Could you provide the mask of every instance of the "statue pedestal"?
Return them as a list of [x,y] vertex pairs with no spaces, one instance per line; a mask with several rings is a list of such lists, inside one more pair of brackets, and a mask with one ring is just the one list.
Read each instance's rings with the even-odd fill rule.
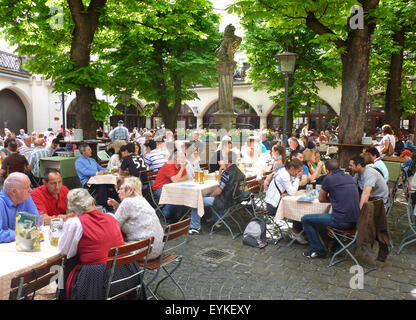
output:
[[228,131],[229,131],[236,128],[237,113],[232,112],[228,112],[220,113],[222,112],[218,112],[213,114],[214,120],[215,123],[219,125],[217,129],[224,129]]

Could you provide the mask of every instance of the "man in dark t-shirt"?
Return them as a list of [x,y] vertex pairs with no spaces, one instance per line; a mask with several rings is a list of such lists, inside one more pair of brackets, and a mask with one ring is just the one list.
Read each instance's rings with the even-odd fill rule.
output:
[[119,169],[119,173],[122,175],[126,175],[127,169],[131,176],[139,177],[143,185],[148,181],[147,175],[142,173],[147,170],[144,159],[140,156],[134,153],[135,149],[135,143],[127,143],[126,147],[129,154],[123,160]]
[[339,162],[335,159],[327,161],[326,166],[328,174],[324,179],[322,185],[319,195],[319,202],[330,202],[332,206],[332,213],[307,214],[302,217],[301,221],[312,250],[303,253],[303,255],[309,258],[326,258],[326,252],[321,242],[315,227],[320,226],[324,227],[329,226],[341,229],[354,229],[360,214],[360,201],[358,188],[353,178],[339,169]]

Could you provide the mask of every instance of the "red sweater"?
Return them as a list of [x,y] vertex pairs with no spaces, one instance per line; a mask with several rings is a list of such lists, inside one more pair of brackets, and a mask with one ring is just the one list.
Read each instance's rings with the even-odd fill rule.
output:
[[117,246],[124,245],[124,241],[122,236],[119,222],[111,215],[103,213],[98,209],[84,214],[79,217],[82,225],[82,237],[78,245],[78,252],[80,259],[80,263],[84,265],[105,264],[108,258],[108,253],[110,249]]
[[31,191],[31,196],[39,212],[42,211],[49,216],[56,216],[62,214],[66,214],[67,204],[67,195],[69,191],[67,187],[63,185],[58,196],[58,199],[54,198],[48,191],[45,185],[43,185]]
[[[172,182],[171,178],[176,175],[177,175],[180,170],[180,166],[178,169],[176,166],[172,161],[168,161],[160,168],[158,172],[152,188],[153,190],[154,191],[158,189],[164,185]],[[187,174],[186,170],[185,168],[181,176],[186,176]]]

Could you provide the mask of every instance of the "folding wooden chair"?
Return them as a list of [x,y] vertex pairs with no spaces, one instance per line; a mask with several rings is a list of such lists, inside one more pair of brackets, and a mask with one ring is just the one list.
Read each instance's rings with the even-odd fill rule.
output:
[[[224,214],[222,215],[216,210],[214,206],[211,206],[211,212],[217,217],[217,221],[213,224],[211,228],[210,235],[211,235],[215,232],[214,230],[218,224],[223,224],[230,232],[233,240],[243,233],[243,231],[239,223],[233,216],[233,214],[240,211],[240,209],[245,208],[242,204],[243,199],[245,199],[243,194],[244,188],[244,180],[243,180],[235,184],[232,195],[232,199],[229,199],[230,204],[228,208],[226,208]],[[231,219],[238,226],[239,232],[235,234],[231,228],[230,224],[228,224],[226,219]]]
[[47,286],[54,281],[58,279],[58,284],[56,292],[55,300],[58,298],[60,287],[63,289],[64,274],[64,270],[66,259],[66,255],[62,255],[50,260],[45,264],[26,272],[14,276],[11,282],[11,289],[9,295],[9,300],[25,300],[29,299],[28,295],[33,294],[30,299],[34,299],[37,290]]
[[[146,266],[143,262],[139,262],[139,265],[150,271],[154,272],[154,276],[151,280],[144,284],[146,288],[156,300],[158,300],[157,291],[161,283],[169,277],[176,286],[177,286],[185,301],[185,293],[181,287],[173,277],[172,274],[180,267],[187,241],[187,235],[191,220],[189,217],[188,219],[166,226],[164,230],[164,235],[163,239],[164,245],[160,256],[152,260],[149,260]],[[150,286],[158,277],[162,269],[166,274],[162,279],[157,282],[155,290],[151,290]],[[171,241],[178,238],[183,237],[182,241],[171,245]],[[175,266],[169,270],[167,267],[172,264]]]
[[416,241],[416,218],[414,214],[414,208],[411,197],[409,197],[407,206],[406,208],[408,220],[408,225],[407,229],[403,235],[398,249],[397,251],[398,255],[404,247]]
[[397,196],[398,186],[399,186],[400,176],[399,176],[395,182],[392,188],[389,188],[389,193],[388,202],[386,210],[386,213],[387,217],[390,215],[391,211]]
[[[147,259],[151,251],[154,240],[154,236],[140,241],[124,245],[110,249],[108,256],[109,258],[106,264],[106,268],[111,270],[106,287],[105,300],[114,300],[119,299],[136,290],[136,295],[139,296],[139,291],[143,285],[143,278],[147,263]],[[126,265],[133,262],[139,262],[143,264],[143,268],[138,268],[138,271],[127,276],[113,280],[115,274],[116,268]],[[110,292],[114,284],[119,286],[122,282],[124,283],[123,287],[123,291],[115,293],[114,295],[110,296]],[[116,292],[120,290],[112,290]],[[133,280],[137,277],[136,281]]]
[[155,174],[153,170],[149,170],[146,172],[148,177],[147,182],[147,186],[150,198],[148,199],[150,203],[155,210],[157,214],[163,221],[166,226],[166,222],[167,224],[166,218],[163,213],[162,208],[159,204],[159,197],[156,196],[153,191],[152,187],[156,178],[157,174]]
[[[327,228],[330,234],[338,243],[340,247],[333,255],[330,260],[329,267],[339,263],[340,262],[346,260],[346,257],[336,259],[338,255],[344,252],[352,259],[357,266],[360,266],[359,262],[353,254],[352,255],[351,249],[357,249],[357,238],[360,231],[358,228],[347,230],[340,229],[328,226]],[[371,260],[372,264],[373,265],[367,266],[370,269],[366,271],[365,274],[377,269],[377,266],[373,256],[366,246],[361,246],[367,253]],[[359,220],[356,225],[359,226],[361,219],[365,219],[365,214],[362,212],[366,212],[365,210],[361,210]],[[367,205],[366,202],[363,207]],[[383,201],[381,200],[374,200],[377,201]]]

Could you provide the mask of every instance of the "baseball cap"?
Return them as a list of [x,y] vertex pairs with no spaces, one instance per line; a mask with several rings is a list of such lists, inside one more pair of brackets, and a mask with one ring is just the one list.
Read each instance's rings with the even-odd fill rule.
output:
[[403,151],[400,156],[401,157],[403,157],[407,155],[407,156],[411,156],[412,154],[412,152],[408,150]]

